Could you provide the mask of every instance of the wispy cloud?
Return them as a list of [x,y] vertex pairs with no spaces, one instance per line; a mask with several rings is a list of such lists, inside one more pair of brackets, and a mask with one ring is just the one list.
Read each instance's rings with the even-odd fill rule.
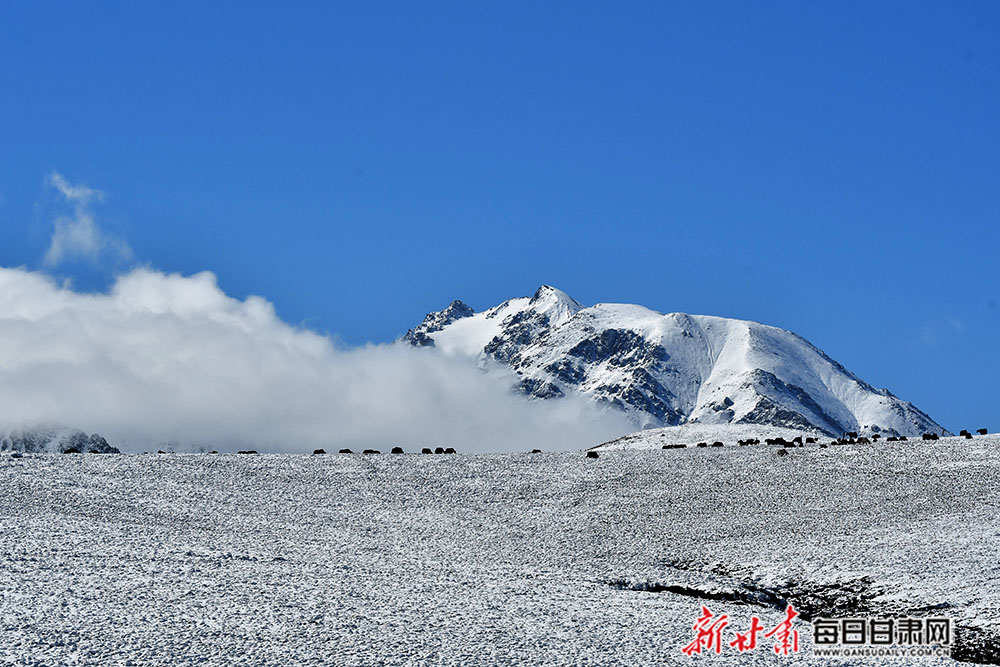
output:
[[102,254],[109,253],[116,260],[130,259],[132,255],[131,247],[122,239],[102,231],[91,208],[91,204],[104,199],[104,192],[81,184],[73,185],[61,174],[53,172],[48,179],[49,185],[57,190],[72,207],[72,215],[64,215],[56,218],[50,244],[44,259],[45,266],[52,268],[69,259],[81,259],[95,263],[101,260]]
[[952,316],[946,316],[928,320],[923,323],[920,330],[920,341],[926,345],[934,345],[959,336],[965,333],[966,329],[965,323],[961,320]]

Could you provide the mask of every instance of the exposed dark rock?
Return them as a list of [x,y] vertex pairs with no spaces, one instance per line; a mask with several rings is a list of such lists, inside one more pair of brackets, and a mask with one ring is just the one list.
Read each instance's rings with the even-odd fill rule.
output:
[[520,393],[542,399],[561,397],[565,394],[556,386],[550,382],[543,380],[532,378],[525,378],[516,385],[515,389]]
[[408,331],[403,338],[412,345],[419,347],[427,347],[434,346],[433,338],[429,334],[442,330],[445,326],[463,318],[468,317],[474,314],[474,310],[459,300],[455,300],[444,310],[427,314],[422,323],[415,328]]

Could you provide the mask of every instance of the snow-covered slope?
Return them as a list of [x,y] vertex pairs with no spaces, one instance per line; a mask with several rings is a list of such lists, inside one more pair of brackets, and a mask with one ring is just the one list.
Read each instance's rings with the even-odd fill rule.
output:
[[662,314],[637,305],[606,304],[584,307],[559,289],[544,285],[531,297],[515,298],[479,314],[458,300],[442,312],[428,314],[423,323],[406,334],[405,339],[413,345],[434,346],[446,352],[477,355],[482,366],[494,361],[509,366],[520,378],[517,390],[542,400],[577,392],[626,411],[642,428],[691,423],[712,424],[763,424],[839,435],[851,431],[912,435],[928,432],[948,433],[923,412],[884,389],[873,388],[804,339],[788,331],[750,321],[678,313]]

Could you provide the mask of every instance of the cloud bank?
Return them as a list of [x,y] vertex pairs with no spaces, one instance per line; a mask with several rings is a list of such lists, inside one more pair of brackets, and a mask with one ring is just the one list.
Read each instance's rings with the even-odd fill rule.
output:
[[51,268],[56,266],[69,259],[81,259],[97,263],[104,251],[109,251],[121,259],[129,259],[132,255],[131,249],[125,241],[103,231],[99,226],[90,206],[91,202],[103,200],[104,192],[82,185],[72,185],[61,174],[53,172],[48,179],[49,185],[58,191],[68,204],[72,205],[73,212],[71,216],[59,216],[54,223],[54,230],[49,247],[44,258],[44,264]]
[[[140,451],[168,442],[226,449],[249,447],[274,451],[306,451],[322,447],[453,446],[463,451],[522,451],[529,448],[570,449],[595,444],[633,429],[623,416],[577,397],[538,403],[510,393],[511,379],[478,370],[475,360],[394,344],[340,350],[328,337],[281,322],[268,300],[253,296],[241,301],[225,295],[210,272],[185,277],[142,268],[121,276],[107,293],[79,293],[38,272],[0,267],[0,421],[58,423],[102,434],[123,450]],[[84,207],[95,191],[65,187]]]

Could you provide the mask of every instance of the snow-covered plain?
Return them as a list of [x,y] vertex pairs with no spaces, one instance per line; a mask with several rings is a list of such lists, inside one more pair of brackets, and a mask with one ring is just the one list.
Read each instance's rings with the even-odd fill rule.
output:
[[[450,456],[272,455],[1,455],[0,469],[0,664],[54,665],[127,664],[295,665],[468,664],[695,664],[715,657],[681,655],[702,604],[730,616],[733,629],[745,630],[754,614],[771,627],[783,618],[775,608],[643,590],[669,584],[711,594],[766,588],[797,596],[822,586],[855,590],[836,599],[889,615],[933,607],[994,639],[1000,634],[1000,493],[1000,437],[795,449],[781,458],[768,446],[604,452],[594,461],[578,453]],[[752,654],[722,653],[727,663],[812,664],[809,623],[800,623],[802,649],[798,659],[773,656],[767,644]]]

